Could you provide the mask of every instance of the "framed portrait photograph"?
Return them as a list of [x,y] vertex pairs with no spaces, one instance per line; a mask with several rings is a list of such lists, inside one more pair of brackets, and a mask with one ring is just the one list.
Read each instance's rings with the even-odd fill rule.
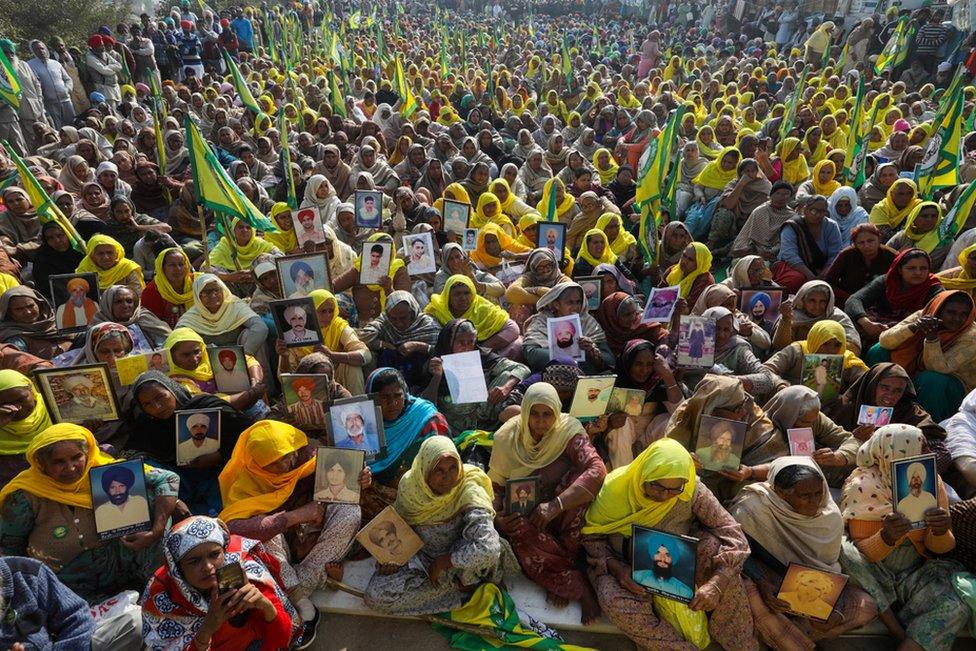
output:
[[120,407],[112,385],[108,364],[101,363],[64,368],[48,369],[36,369],[34,373],[40,390],[53,422],[58,423],[64,422],[81,423],[89,421],[114,421],[120,419]]
[[842,385],[843,355],[837,355],[805,354],[801,375],[801,383],[817,393],[824,404],[839,396]]
[[177,466],[187,466],[197,457],[220,451],[221,409],[214,409],[186,410],[179,410],[175,412]]
[[828,619],[848,581],[847,575],[822,570],[790,562],[776,597],[790,605],[791,614],[824,622]]
[[913,529],[925,528],[924,518],[926,510],[938,507],[935,457],[934,453],[891,461],[891,472],[894,510],[905,515],[911,522]]
[[668,324],[672,317],[676,304],[680,297],[680,289],[677,285],[672,287],[653,288],[647,302],[641,319],[641,323],[647,323],[656,322]]
[[570,415],[580,418],[594,418],[606,413],[616,379],[615,375],[608,376],[583,376],[579,377],[569,411]]
[[[444,198],[443,206],[444,232],[451,232],[463,237],[469,226],[469,221],[472,205]],[[477,229],[470,229],[475,231],[477,234]]]
[[354,212],[356,225],[362,228],[379,229],[382,225],[383,192],[376,190],[356,190],[354,196]]
[[787,429],[787,435],[791,456],[812,456],[816,448],[813,429],[808,427],[801,428],[791,428]]
[[631,555],[632,579],[650,593],[687,604],[694,597],[696,560],[698,539],[691,537],[672,534],[663,531],[632,524]]
[[574,281],[582,287],[586,301],[587,309],[590,312],[594,312],[599,308],[602,298],[602,278],[599,276],[586,276],[577,278]]
[[326,428],[327,415],[326,404],[328,400],[328,385],[329,379],[326,375],[281,373],[280,377],[286,409],[295,422],[300,425],[321,430]]
[[100,293],[97,274],[91,273],[59,274],[49,276],[49,282],[56,327],[59,333],[70,333],[83,332],[90,325],[98,308]]
[[712,471],[738,470],[741,461],[741,457],[747,426],[745,422],[730,420],[709,415],[702,415],[700,420],[695,453],[699,458],[704,469]]
[[857,425],[871,425],[875,427],[881,427],[890,423],[893,413],[893,407],[886,407],[867,405],[861,405],[859,411]]
[[317,450],[314,486],[314,499],[319,502],[359,504],[360,498],[359,476],[365,466],[365,452],[361,450],[326,447],[319,447]]
[[165,348],[147,352],[136,352],[135,354],[120,358],[115,360],[117,375],[121,387],[130,386],[143,373],[149,370],[155,370],[165,373],[169,373],[169,365]]
[[297,239],[298,245],[301,249],[308,241],[317,244],[325,244],[325,235],[319,212],[316,208],[303,208],[291,211],[291,217]]
[[100,540],[108,540],[152,529],[145,477],[144,466],[141,460],[130,460],[90,468],[89,474],[96,531]]
[[715,320],[698,316],[684,315],[680,317],[679,338],[677,353],[677,362],[679,367],[690,368],[711,368],[714,363],[715,335]]
[[248,390],[250,386],[250,380],[247,372],[246,357],[243,347],[239,345],[223,346],[207,347],[206,352],[213,372],[214,380],[218,392],[230,395]]
[[319,328],[317,315],[312,298],[286,299],[269,302],[273,318],[286,347],[312,346],[324,342]]
[[611,394],[611,397],[607,407],[606,413],[623,413],[634,416],[641,415],[646,398],[646,392],[640,389],[614,388]]
[[506,482],[506,502],[508,515],[519,514],[527,517],[533,512],[539,501],[539,489],[540,483],[538,477],[528,477],[517,479],[511,479]]
[[333,402],[328,412],[327,428],[331,445],[337,448],[361,450],[371,457],[378,456],[385,446],[382,415],[374,400],[368,396],[357,396]]
[[553,252],[558,265],[562,265],[565,248],[566,224],[558,222],[540,221],[537,225],[537,247],[548,249]]
[[302,298],[308,296],[311,291],[318,289],[331,290],[331,282],[326,256],[323,252],[279,257],[275,259],[275,263],[283,296],[287,298]]
[[784,292],[783,288],[769,287],[754,287],[741,289],[739,304],[741,312],[747,315],[754,323],[771,327],[779,315]]
[[388,506],[378,514],[356,535],[356,539],[376,560],[380,564],[404,565],[419,551],[423,548],[423,542],[396,511],[393,506]]
[[403,244],[407,258],[407,271],[410,276],[435,273],[437,269],[431,231],[417,234],[403,235]]
[[360,283],[364,285],[377,285],[383,277],[388,275],[392,262],[393,245],[389,242],[378,241],[374,242],[363,242],[361,250]]
[[579,347],[579,341],[582,334],[582,327],[579,314],[572,314],[562,317],[553,317],[547,318],[547,327],[549,354],[551,360],[576,361],[585,361],[585,352]]
[[477,243],[478,229],[470,228],[465,228],[464,230],[462,244],[462,249],[467,252],[474,251],[477,247]]

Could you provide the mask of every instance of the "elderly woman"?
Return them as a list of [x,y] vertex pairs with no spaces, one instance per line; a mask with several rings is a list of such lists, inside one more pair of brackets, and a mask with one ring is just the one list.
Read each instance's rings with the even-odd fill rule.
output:
[[363,326],[360,331],[360,339],[376,357],[378,366],[392,366],[400,369],[410,386],[415,387],[420,385],[423,367],[437,342],[441,327],[433,317],[423,312],[413,295],[406,291],[397,291],[390,293],[383,314]]
[[0,242],[7,256],[22,264],[33,261],[40,246],[40,240],[41,224],[35,209],[32,205],[27,192],[18,186],[14,185],[3,190],[0,196],[6,209],[6,218],[0,221]]
[[246,353],[255,356],[264,355],[268,329],[267,324],[240,299],[232,294],[226,285],[216,275],[207,273],[195,278],[192,285],[194,301],[193,306],[184,313],[177,322],[177,328],[189,328],[200,335],[208,345],[242,345]]
[[[505,409],[506,402],[513,389],[531,374],[528,367],[477,345],[477,330],[469,320],[455,319],[445,324],[439,335],[427,367],[430,378],[422,395],[428,400],[437,404],[439,410],[447,419],[454,431],[459,433],[471,429],[493,430],[516,412]],[[472,351],[479,351],[485,383],[489,393],[486,402],[457,404],[453,402],[447,381],[444,377],[442,356]]]
[[[738,574],[748,555],[749,547],[740,527],[709,490],[697,480],[691,455],[674,440],[664,439],[653,443],[629,465],[615,470],[608,476],[595,500],[587,511],[582,543],[587,555],[590,580],[597,594],[600,606],[611,621],[641,648],[676,650],[707,646],[709,637],[726,649],[757,649],[742,580]],[[697,587],[688,605],[653,595],[635,581],[629,548],[634,544],[632,532],[635,525],[678,535],[691,535],[699,538],[694,561]]]
[[615,357],[619,357],[625,347],[631,340],[638,339],[649,341],[656,345],[663,342],[667,335],[667,329],[658,322],[641,323],[642,308],[638,300],[624,292],[620,291],[604,296],[594,316],[604,332],[609,349]]
[[485,347],[490,349],[503,356],[518,360],[522,357],[523,339],[520,335],[518,326],[503,309],[477,294],[475,284],[467,275],[455,274],[448,279],[440,293],[433,295],[424,311],[436,319],[442,325],[456,318],[466,319],[474,324],[478,332],[478,342]]
[[518,324],[524,323],[535,311],[538,300],[557,284],[572,281],[559,268],[556,257],[554,252],[547,248],[535,248],[526,260],[525,271],[509,285],[505,292],[505,296],[509,303],[509,312]]
[[582,287],[574,282],[558,284],[537,301],[537,313],[525,322],[524,353],[527,365],[534,371],[539,371],[550,361],[548,319],[579,314],[582,331],[579,335],[579,349],[586,357],[578,363],[585,373],[597,373],[613,366],[614,358],[607,342],[606,335],[595,318],[588,313],[586,300]]
[[[409,469],[400,480],[394,507],[424,542],[423,548],[408,566],[380,565],[365,590],[364,601],[371,608],[380,612],[404,615],[431,614],[456,609],[468,601],[470,590],[482,582],[501,582],[505,575],[517,572],[517,566],[509,546],[502,541],[493,525],[495,513],[491,480],[479,467],[463,463],[452,441],[445,436],[425,439]],[[414,561],[418,561],[423,567],[417,568]]]
[[[288,648],[305,643],[303,622],[290,601],[280,578],[281,564],[260,542],[229,533],[225,524],[218,519],[196,516],[182,521],[171,530],[165,539],[163,565],[156,571],[145,588],[142,601],[143,637],[145,646],[152,651],[258,645],[264,648]],[[217,569],[235,563],[242,567],[246,579],[243,586],[232,590],[219,590]],[[315,619],[309,638],[314,634]]]
[[901,366],[913,379],[920,403],[938,422],[954,415],[964,396],[976,386],[976,372],[971,363],[976,346],[976,307],[969,293],[958,290],[940,292],[922,309],[881,333],[879,343],[869,350],[866,359],[871,362],[892,361]]
[[770,464],[766,481],[745,486],[728,509],[730,513],[740,524],[748,540],[751,552],[744,569],[746,591],[756,628],[762,641],[769,646],[786,651],[812,651],[817,641],[833,638],[871,622],[877,615],[877,608],[870,596],[852,584],[846,585],[834,609],[824,621],[802,619],[787,612],[788,604],[776,597],[789,565],[795,564],[830,572],[841,572],[840,555],[844,529],[841,513],[831,497],[823,473],[814,461],[805,456],[783,456]]
[[[194,395],[200,393],[218,393],[214,372],[207,350],[207,345],[201,336],[190,328],[182,327],[175,330],[168,336],[164,344],[168,366],[168,375]],[[255,416],[262,416],[267,410],[263,403],[258,404],[265,391],[263,383],[264,372],[260,362],[251,356],[245,354],[245,364],[248,376],[249,386],[245,389],[235,393],[219,395],[236,409],[247,411]],[[223,351],[218,361],[223,364],[230,358],[236,358],[234,351]],[[229,359],[235,363],[237,359]]]
[[891,462],[922,454],[925,439],[919,428],[901,424],[890,424],[878,429],[860,448],[857,455],[857,467],[845,483],[840,506],[849,537],[842,544],[840,562],[845,573],[876,601],[881,620],[898,643],[901,650],[920,649],[946,651],[952,647],[955,637],[968,620],[971,611],[952,587],[952,576],[963,568],[957,562],[931,556],[941,556],[954,549],[955,541],[951,530],[946,493],[940,477],[935,476],[937,506],[925,510],[923,527],[914,529],[908,517],[895,509]]
[[753,211],[763,205],[769,200],[772,186],[768,179],[764,176],[755,160],[751,158],[747,158],[738,163],[737,170],[737,178],[727,183],[722,191],[708,231],[708,244],[713,256],[719,259],[728,258],[737,233],[741,231]]
[[86,255],[79,264],[76,271],[80,273],[97,273],[99,289],[104,290],[113,285],[125,285],[131,288],[137,295],[141,295],[145,283],[141,267],[136,263],[125,257],[125,252],[121,244],[109,236],[101,234],[96,234],[87,240]]
[[114,285],[103,292],[99,300],[99,310],[92,319],[92,323],[113,322],[126,327],[132,334],[133,339],[140,347],[153,350],[160,348],[171,331],[170,327],[148,310],[141,307],[139,296],[128,287],[123,285]]
[[163,249],[157,256],[155,262],[155,273],[152,280],[145,287],[140,298],[142,309],[147,310],[167,324],[170,328],[174,328],[182,315],[193,306],[194,298],[191,284],[200,273],[194,272],[190,259],[183,250],[177,247]]
[[962,248],[954,261],[957,265],[947,269],[943,266],[944,270],[937,274],[937,277],[945,289],[965,291],[973,295],[976,288],[976,245],[971,245]]
[[[227,401],[209,393],[192,394],[176,381],[157,371],[148,371],[139,376],[129,390],[130,401],[128,418],[130,434],[124,448],[142,454],[152,465],[173,471],[180,477],[179,496],[192,513],[215,516],[223,509],[217,478],[224,464],[229,458],[240,433],[252,424],[252,420],[230,405]],[[199,410],[204,409],[220,411],[220,447],[180,465],[177,453],[177,445],[172,434],[176,429],[175,411]]]
[[[329,577],[342,578],[341,562],[350,548],[360,524],[360,507],[354,504],[328,504],[314,501],[316,448],[300,430],[279,421],[265,420],[256,423],[240,434],[229,460],[219,475],[220,490],[224,506],[219,518],[226,523],[231,533],[261,541],[282,564],[282,578],[292,600],[303,611],[303,619],[311,619],[307,597],[314,591],[323,587]],[[361,489],[371,483],[370,469],[365,468],[359,473],[358,482]]]
[[835,298],[833,289],[829,284],[821,280],[811,280],[801,286],[793,298],[780,306],[780,315],[775,322],[772,342],[773,350],[780,350],[791,342],[805,339],[811,327],[822,320],[829,320],[839,323],[844,331],[849,348],[856,356],[861,350],[860,337],[850,317],[841,310],[835,307]]
[[782,380],[780,387],[790,384],[801,384],[805,356],[809,354],[830,355],[843,355],[843,368],[841,379],[841,393],[868,370],[868,366],[848,348],[846,334],[843,328],[838,322],[827,320],[820,320],[811,327],[804,340],[793,342],[772,356],[763,365]]
[[951,242],[942,243],[939,226],[942,220],[942,209],[938,203],[931,201],[918,202],[905,220],[903,227],[894,234],[887,242],[887,246],[898,251],[914,248],[919,248],[929,253],[933,267],[940,268],[945,260],[950,249]]
[[712,255],[707,246],[699,242],[692,242],[684,249],[678,263],[674,264],[671,268],[665,271],[661,286],[679,286],[679,296],[685,300],[690,305],[694,305],[704,290],[715,282],[714,278],[711,273]]
[[[0,522],[0,549],[4,555],[34,557],[48,564],[62,582],[89,603],[96,603],[125,589],[141,589],[145,580],[158,565],[161,539],[176,504],[178,478],[174,473],[146,466],[145,481],[152,525],[150,530],[109,540],[100,540],[97,533],[89,475],[91,468],[111,464],[116,460],[100,451],[92,433],[79,425],[63,423],[48,428],[33,438],[25,453],[30,466],[2,488],[0,496],[3,506]],[[114,480],[131,488],[136,479],[124,468],[111,474],[105,473],[102,480],[103,488]],[[64,536],[51,535],[63,530]]]
[[230,284],[240,296],[246,297],[253,291],[254,279],[250,271],[251,264],[259,256],[266,254],[277,256],[283,253],[270,242],[257,236],[254,228],[244,221],[235,218],[231,223],[231,234],[223,234],[211,252],[209,258],[214,274],[224,282]]
[[571,600],[581,600],[583,624],[589,623],[599,615],[600,608],[593,591],[579,567],[581,529],[584,523],[586,507],[594,500],[605,478],[606,468],[578,420],[561,412],[561,403],[555,387],[540,381],[529,387],[523,398],[521,416],[509,420],[495,433],[488,473],[493,485],[496,511],[500,513],[505,502],[507,480],[534,477],[539,478],[538,505],[529,517],[516,513],[495,516],[496,528],[510,541],[526,575],[546,590],[549,604],[564,605]]
[[2,369],[0,373],[0,407],[4,415],[0,420],[0,485],[4,485],[20,472],[28,468],[29,464],[24,455],[34,438],[51,426],[51,420],[42,397],[28,377],[13,369]]
[[446,243],[441,250],[441,265],[434,277],[433,292],[440,293],[451,276],[459,274],[469,277],[475,285],[478,294],[486,298],[493,303],[497,303],[506,292],[505,286],[493,275],[476,267],[472,262],[468,254],[459,243]]
[[444,416],[438,412],[435,405],[419,396],[411,395],[404,379],[398,370],[386,367],[375,370],[367,379],[366,392],[377,394],[377,402],[382,412],[387,449],[386,454],[369,462],[373,475],[372,485],[363,493],[361,502],[364,512],[364,518],[370,519],[395,501],[397,484],[401,476],[411,465],[423,440],[434,435],[449,435],[450,428]]
[[838,225],[828,217],[827,200],[822,196],[816,195],[807,199],[802,208],[801,214],[786,221],[780,229],[780,248],[776,263],[773,268],[773,279],[795,293],[802,284],[823,274],[829,267],[843,247]]
[[[0,342],[12,345],[20,350],[45,359],[52,359],[70,348],[71,344],[70,336],[59,333],[54,313],[49,302],[37,291],[26,286],[18,286],[6,290],[0,297]],[[67,323],[63,317],[60,325],[64,328],[75,325]],[[66,310],[67,316],[74,316],[74,310]],[[78,279],[86,285],[86,281]]]
[[[741,322],[731,310],[722,306],[715,306],[702,311],[701,316],[715,321],[715,340],[714,363],[723,367],[732,375],[736,376],[741,380],[746,391],[757,397],[771,395],[777,380],[773,373],[763,366],[754,353],[752,345],[744,337],[740,336]],[[705,371],[685,369],[682,377],[687,386],[694,386],[705,375]]]
[[918,190],[914,181],[906,178],[897,178],[886,191],[885,197],[871,208],[869,218],[870,223],[877,225],[882,235],[883,240],[888,241],[898,230],[902,228],[907,218],[922,201],[918,196]]
[[879,229],[873,224],[864,223],[853,227],[849,238],[851,244],[841,250],[837,257],[823,275],[823,279],[835,292],[840,307],[844,306],[848,297],[867,285],[876,278],[885,275],[899,253],[881,242]]

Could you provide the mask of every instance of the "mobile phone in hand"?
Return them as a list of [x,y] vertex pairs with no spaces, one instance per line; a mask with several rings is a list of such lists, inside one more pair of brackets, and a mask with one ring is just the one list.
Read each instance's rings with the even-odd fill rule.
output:
[[246,578],[240,563],[234,562],[225,565],[217,569],[216,574],[219,594],[224,594],[242,588],[246,582]]

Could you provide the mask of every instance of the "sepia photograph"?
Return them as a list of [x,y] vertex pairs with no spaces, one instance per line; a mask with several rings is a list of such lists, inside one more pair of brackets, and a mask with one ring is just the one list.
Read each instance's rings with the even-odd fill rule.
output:
[[359,504],[360,498],[359,476],[365,465],[365,452],[361,450],[328,447],[317,448],[314,490],[314,500],[321,502]]
[[820,621],[828,619],[847,583],[849,577],[839,573],[829,572],[793,563],[790,563],[776,597],[790,605],[790,613]]
[[419,551],[423,548],[423,542],[396,511],[392,506],[388,506],[373,518],[356,536],[356,540],[376,559],[377,563],[400,566],[404,565]]
[[120,408],[112,384],[107,364],[92,364],[59,369],[36,369],[34,373],[41,393],[54,423],[66,422],[81,423],[93,421],[114,421],[120,419]]

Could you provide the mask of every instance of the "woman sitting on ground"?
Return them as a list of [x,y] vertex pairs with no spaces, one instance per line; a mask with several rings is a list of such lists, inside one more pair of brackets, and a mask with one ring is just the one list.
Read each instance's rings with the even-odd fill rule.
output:
[[[38,291],[26,286],[16,286],[5,291],[0,297],[0,342],[12,345],[24,352],[49,360],[70,349],[72,342],[70,336],[60,333],[51,304]],[[72,321],[76,311],[69,308],[63,311],[62,327],[73,327]],[[69,285],[77,283],[82,290],[88,283],[81,278],[69,280]],[[93,302],[86,310],[93,317],[96,309]]]
[[[288,598],[281,577],[281,564],[260,542],[229,533],[225,524],[216,518],[196,516],[179,522],[167,535],[164,547],[164,563],[154,574],[146,587],[142,601],[143,641],[148,649],[193,649],[256,645],[271,649],[284,649],[305,642],[303,622]],[[232,563],[240,563],[246,578],[244,586],[233,590],[220,590],[216,570]]]
[[21,372],[11,369],[1,369],[0,374],[0,412],[4,413],[0,420],[0,486],[6,485],[12,478],[29,466],[25,453],[35,437],[45,431],[52,423],[43,398],[29,378]]
[[424,565],[418,569],[413,562],[403,566],[380,565],[365,590],[364,600],[367,606],[380,612],[403,615],[433,614],[456,609],[468,601],[470,591],[483,582],[500,583],[504,576],[518,572],[516,561],[507,543],[502,541],[493,524],[495,513],[491,480],[479,467],[463,463],[451,439],[444,437],[430,437],[422,444],[410,468],[399,481],[394,508],[425,544],[414,560]]
[[793,342],[806,338],[812,326],[822,320],[829,320],[839,323],[843,328],[850,350],[856,355],[861,352],[860,337],[850,317],[841,310],[835,307],[835,298],[832,286],[821,280],[812,280],[803,284],[796,293],[792,300],[780,305],[780,314],[774,325],[773,342],[773,350],[779,350]]
[[421,383],[422,371],[438,339],[441,327],[433,317],[423,312],[413,295],[406,291],[397,290],[391,293],[387,300],[383,314],[363,326],[360,330],[360,340],[365,343],[376,358],[378,367],[389,366],[399,368],[410,386],[415,388]]
[[[547,591],[549,604],[565,606],[569,601],[581,600],[583,624],[587,624],[599,616],[600,608],[591,587],[579,567],[581,529],[584,523],[586,508],[594,499],[604,481],[606,468],[578,420],[561,412],[561,403],[555,388],[547,383],[540,382],[530,386],[523,397],[520,416],[509,420],[495,433],[488,473],[494,487],[495,526],[510,542],[525,574]],[[501,515],[506,500],[506,481],[538,476],[538,505],[530,516],[515,514]]]
[[[387,296],[395,290],[411,291],[411,281],[404,261],[395,255],[391,258],[389,272],[379,280],[379,284],[364,285],[360,283],[360,270],[363,263],[363,257],[361,249],[351,268],[332,280],[332,291],[338,294],[350,289],[355,303],[359,324],[364,324],[380,315],[384,309]],[[392,237],[385,233],[375,233],[368,238],[366,242],[393,244]]]
[[424,311],[434,317],[442,326],[454,319],[465,319],[470,321],[477,327],[479,344],[503,356],[519,361],[522,357],[523,339],[517,325],[501,307],[492,303],[477,293],[475,284],[468,276],[457,274],[450,277],[439,294],[434,294]]
[[[63,423],[49,427],[33,438],[25,453],[30,466],[2,488],[0,498],[3,507],[0,519],[0,550],[4,555],[35,557],[49,565],[65,585],[93,605],[126,589],[141,590],[145,581],[159,564],[162,538],[176,505],[179,479],[175,473],[146,466],[145,484],[152,525],[150,530],[100,542],[97,532],[89,475],[91,468],[114,463],[115,459],[100,451],[92,432],[78,425]],[[120,483],[131,489],[137,480],[126,467],[102,475],[102,488],[107,492],[108,483]],[[60,538],[51,533],[63,530],[66,535]]]
[[206,344],[219,346],[234,345],[242,345],[245,353],[263,360],[267,358],[265,346],[267,338],[268,328],[265,322],[239,298],[232,293],[220,278],[213,274],[206,273],[200,275],[193,281],[192,288],[194,299],[193,307],[181,316],[177,323],[177,328],[189,328],[201,336]]
[[171,331],[171,327],[140,305],[140,296],[124,285],[115,285],[102,292],[99,302],[99,309],[94,316],[91,323],[112,322],[126,327],[139,348],[153,350],[160,348]]
[[193,306],[194,299],[192,285],[199,272],[194,272],[190,259],[181,248],[173,247],[162,250],[156,257],[154,278],[146,285],[141,296],[141,305],[167,324],[170,328],[174,328],[182,315]]
[[131,288],[137,295],[141,295],[145,283],[141,267],[135,262],[126,258],[124,249],[121,244],[109,236],[97,233],[88,240],[86,248],[86,255],[75,270],[79,273],[97,273],[99,289],[103,291],[114,285],[125,285]]
[[715,283],[715,279],[711,273],[712,257],[711,253],[706,245],[700,242],[692,242],[684,250],[679,261],[664,273],[660,286],[679,286],[679,294],[691,307],[695,304],[703,291],[709,286]]
[[538,300],[557,284],[572,281],[559,269],[554,252],[547,248],[535,248],[526,260],[524,273],[514,280],[506,289],[505,296],[510,306],[509,313],[516,322],[522,324],[535,312]]
[[614,358],[607,343],[605,334],[596,319],[587,312],[586,300],[582,287],[574,282],[558,284],[541,298],[537,304],[538,312],[525,323],[524,352],[526,364],[534,371],[540,371],[550,361],[549,342],[550,337],[547,324],[549,319],[575,314],[579,314],[582,330],[578,335],[579,350],[585,354],[585,359],[578,363],[585,373],[596,373],[613,366]]
[[832,288],[836,295],[838,306],[843,308],[849,296],[865,286],[877,277],[886,275],[898,253],[880,241],[880,230],[873,224],[863,223],[852,228],[850,238],[851,244],[842,249],[834,261],[823,275],[823,280]]
[[814,461],[804,456],[784,456],[770,463],[767,480],[745,486],[729,508],[730,513],[740,524],[748,540],[751,553],[744,569],[746,592],[757,632],[765,644],[784,651],[811,651],[817,641],[833,638],[866,625],[877,617],[877,606],[868,594],[850,583],[845,587],[833,611],[823,613],[826,621],[801,618],[788,612],[790,604],[776,597],[789,565],[796,564],[838,574],[841,570],[839,561],[844,530],[843,519],[829,492],[823,473]]
[[808,332],[805,340],[792,343],[773,355],[763,365],[780,379],[779,389],[786,385],[798,385],[802,383],[803,369],[806,355],[843,355],[840,393],[842,392],[868,370],[868,366],[847,347],[846,333],[840,323],[828,320],[822,320],[815,323]]
[[[703,483],[697,481],[693,459],[676,441],[664,439],[653,443],[629,465],[615,470],[608,476],[595,500],[587,510],[582,542],[590,569],[589,576],[602,609],[611,621],[641,648],[672,649],[707,646],[710,638],[728,650],[752,650],[757,648],[743,583],[739,573],[749,553],[749,547],[740,527]],[[653,595],[635,581],[629,548],[633,545],[632,530],[634,525],[652,528],[676,535],[690,535],[699,538],[694,561],[697,586],[686,586],[673,576],[670,582],[688,588],[689,605]]]

